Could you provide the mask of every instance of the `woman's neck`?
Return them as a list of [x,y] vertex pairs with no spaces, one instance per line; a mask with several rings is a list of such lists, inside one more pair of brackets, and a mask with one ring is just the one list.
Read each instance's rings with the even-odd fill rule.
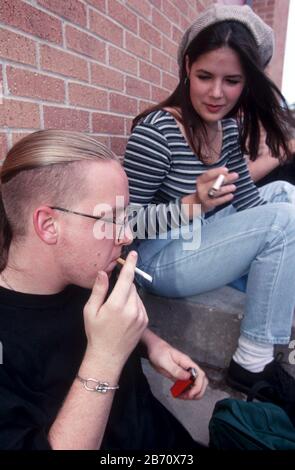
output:
[[211,123],[205,123],[205,127],[207,132],[208,137],[212,136],[216,136],[217,133],[222,131],[222,127],[220,119],[219,121]]
[[[207,131],[207,142],[204,142],[202,146],[202,154],[204,163],[211,164],[218,160],[222,149],[222,124],[221,120],[211,123],[205,123],[206,133]],[[175,107],[165,107],[164,110],[170,113],[175,119],[180,130],[188,144],[190,145],[186,135],[184,127],[181,122],[182,121],[181,112],[180,108]]]

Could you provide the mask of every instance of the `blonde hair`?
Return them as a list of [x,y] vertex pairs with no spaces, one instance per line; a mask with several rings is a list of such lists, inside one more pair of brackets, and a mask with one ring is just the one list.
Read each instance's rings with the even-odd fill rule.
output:
[[51,205],[72,204],[78,199],[82,197],[86,189],[83,184],[84,176],[87,170],[86,161],[120,161],[106,146],[89,136],[76,132],[57,130],[41,130],[27,136],[14,145],[8,153],[1,169],[0,225],[0,272],[6,266],[9,248],[12,238],[16,239],[25,235],[28,221],[28,215],[33,203],[45,202]]

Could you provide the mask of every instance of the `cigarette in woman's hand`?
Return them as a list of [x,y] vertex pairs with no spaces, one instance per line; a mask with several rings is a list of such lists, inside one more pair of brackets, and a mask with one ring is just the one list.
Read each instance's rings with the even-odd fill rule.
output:
[[211,198],[214,198],[216,194],[217,191],[219,190],[223,183],[225,179],[225,175],[221,174],[217,177],[217,178],[212,186],[209,190],[208,192],[208,196]]
[[[135,272],[140,275],[144,278],[150,282],[152,282],[152,276],[151,276],[145,272],[140,269],[136,267],[135,268]],[[118,263],[122,265],[124,265],[126,261],[122,258],[120,256],[117,260]]]

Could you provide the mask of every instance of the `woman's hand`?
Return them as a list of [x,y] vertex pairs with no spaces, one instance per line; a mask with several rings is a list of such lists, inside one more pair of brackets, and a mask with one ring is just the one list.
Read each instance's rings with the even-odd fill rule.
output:
[[[202,208],[202,212],[207,212],[219,206],[231,201],[233,198],[236,187],[233,183],[240,177],[237,173],[228,173],[227,167],[221,167],[215,169],[209,170],[197,178],[196,187],[196,191],[195,193],[182,198],[182,204],[186,204],[195,205],[200,204]],[[216,179],[222,173],[225,177],[224,183],[216,193],[214,198],[209,198],[208,193]],[[192,209],[190,206],[190,214],[192,213]]]

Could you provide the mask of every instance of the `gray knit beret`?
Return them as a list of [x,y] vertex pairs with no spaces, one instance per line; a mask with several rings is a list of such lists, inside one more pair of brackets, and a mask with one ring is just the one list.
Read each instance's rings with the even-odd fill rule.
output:
[[238,21],[247,27],[253,35],[258,47],[258,51],[264,66],[269,62],[273,54],[274,44],[274,37],[273,30],[257,15],[253,11],[249,6],[245,5],[241,6],[233,5],[228,5],[214,4],[213,6],[203,11],[185,33],[179,46],[177,59],[180,71],[182,67],[185,54],[190,44],[201,31],[209,26],[223,21],[230,20]]

